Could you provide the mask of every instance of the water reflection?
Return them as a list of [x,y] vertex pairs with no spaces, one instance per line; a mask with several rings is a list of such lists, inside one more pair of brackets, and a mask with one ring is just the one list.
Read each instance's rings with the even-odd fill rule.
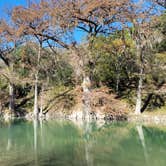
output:
[[149,165],[148,158],[147,147],[146,147],[144,134],[142,125],[137,125],[136,128],[138,132],[139,138],[141,142],[143,148],[144,158],[145,156],[145,161],[147,166]]
[[138,166],[142,165],[153,166],[165,166],[166,160],[165,156],[166,152],[166,128],[151,127],[139,125],[135,125],[126,123],[119,123],[115,122],[110,124],[94,122],[88,122],[84,121],[80,123],[68,121],[35,121],[31,122],[19,121],[14,121],[10,123],[0,123],[0,166],[23,166],[55,166],[53,165],[68,166],[72,165],[75,166],[108,166],[112,165],[119,166]]
[[7,141],[8,139],[6,149],[8,152],[11,148],[12,144],[11,133],[12,135],[11,128],[11,124],[9,122],[8,127],[8,137]]
[[38,120],[35,119],[33,122],[33,126],[34,136],[34,152],[37,152],[37,134],[38,124]]
[[34,152],[35,166],[38,166],[38,134],[37,136],[38,128],[38,120],[36,119],[33,120],[33,124],[34,138]]
[[40,130],[41,144],[42,148],[44,148],[44,129],[43,125],[44,121],[43,119],[40,119],[39,123],[40,121]]
[[84,126],[83,130],[84,134],[85,150],[85,156],[87,164],[87,166],[93,166],[93,156],[91,152],[92,152],[93,141],[91,141],[91,139],[90,135],[92,131],[92,123],[94,122],[84,121]]

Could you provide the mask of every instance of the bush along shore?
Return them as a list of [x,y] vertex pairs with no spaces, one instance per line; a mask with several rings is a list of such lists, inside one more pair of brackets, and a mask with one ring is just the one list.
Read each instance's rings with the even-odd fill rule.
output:
[[[120,121],[125,121],[143,123],[161,123],[166,124],[166,115],[164,115],[164,110],[161,110],[147,111],[143,114],[138,115],[134,113],[132,106],[124,100],[120,99],[107,87],[97,88],[93,90],[89,93],[83,94],[81,86],[76,88],[67,90],[63,93],[56,95],[56,100],[51,101],[52,96],[47,94],[53,93],[51,89],[49,93],[48,91],[43,94],[43,98],[45,99],[43,103],[43,113],[39,112],[39,117],[38,115],[37,119],[49,120],[58,119],[82,120],[92,121],[90,120]],[[19,110],[11,114],[10,111],[4,110],[6,111],[1,111],[1,118],[7,120],[15,118],[23,118],[29,120],[36,119],[32,110]],[[83,101],[87,99],[90,100],[88,104]],[[87,116],[85,112],[87,108],[88,112]],[[48,96],[50,97],[48,100]],[[164,109],[164,107],[161,108]]]
[[[44,100],[43,104],[43,108],[42,112],[39,111],[38,119],[56,119],[61,118],[76,119],[81,120],[88,119],[88,120],[92,119],[99,120],[97,119],[108,120],[126,120],[128,111],[129,111],[129,105],[125,102],[118,99],[116,99],[116,95],[111,93],[109,89],[107,87],[97,88],[93,90],[89,93],[89,92],[84,94],[84,97],[82,92],[81,87],[77,87],[75,90],[71,89],[57,95],[55,100],[51,101],[52,100],[47,98],[51,96],[47,94],[49,93],[53,93],[51,89],[50,92],[46,92],[43,96]],[[18,110],[12,113],[8,110],[3,110],[5,111],[1,111],[1,117],[5,119],[15,118],[19,118],[34,119],[35,117],[33,111],[29,110],[30,111],[22,110]],[[85,100],[89,99],[88,104]],[[88,114],[86,116],[86,114],[87,109],[88,110]]]

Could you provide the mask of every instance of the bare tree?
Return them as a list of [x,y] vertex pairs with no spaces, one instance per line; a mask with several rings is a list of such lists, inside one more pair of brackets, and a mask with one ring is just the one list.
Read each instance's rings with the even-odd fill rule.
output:
[[[77,59],[75,65],[74,63],[76,73],[79,74],[82,79],[82,86],[84,98],[83,101],[89,105],[91,104],[89,100],[91,85],[92,85],[91,80],[91,74],[86,69],[89,64],[93,65],[93,63],[90,59],[91,55],[91,49],[93,46],[95,36],[96,38],[100,34],[108,35],[114,32],[118,28],[112,24],[116,23],[114,22],[122,21],[122,13],[124,13],[128,5],[129,0],[116,1],[116,0],[111,1],[109,0],[86,0],[66,1],[62,0],[60,1],[56,1],[52,0],[49,7],[49,12],[52,18],[52,24],[57,25],[58,23],[62,30],[69,33],[73,36],[74,31],[82,31],[86,33],[86,41],[83,47],[79,45],[76,40],[70,38],[71,44],[69,47],[72,51],[71,55],[73,56],[73,59]],[[86,115],[85,119],[90,116],[90,111],[86,111],[85,116]]]
[[9,84],[9,108],[10,112],[14,114],[15,105],[14,98],[15,98],[14,93],[14,86],[16,78],[14,72],[13,66],[15,61],[14,54],[16,50],[16,49],[22,42],[22,38],[19,38],[17,28],[12,25],[9,25],[6,21],[2,20],[0,22],[0,41],[1,39],[0,46],[0,58],[3,62],[4,66],[2,69],[1,74],[8,80]]
[[28,36],[30,39],[38,42],[38,53],[36,61],[37,63],[36,69],[34,75],[35,79],[34,88],[34,117],[37,118],[38,118],[39,113],[38,106],[38,90],[39,72],[40,64],[42,49],[44,41],[47,40],[47,39],[44,34],[44,33],[47,29],[49,24],[48,19],[45,18],[45,12],[41,5],[39,4],[35,4],[33,3],[32,5],[27,8],[21,7],[17,7],[13,10],[12,17],[13,21],[19,28],[19,35],[22,36]]

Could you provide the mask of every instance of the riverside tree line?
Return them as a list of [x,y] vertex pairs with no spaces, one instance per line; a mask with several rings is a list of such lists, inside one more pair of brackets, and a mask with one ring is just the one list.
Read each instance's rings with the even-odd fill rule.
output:
[[84,110],[84,118],[88,117],[91,112],[89,99],[93,89],[106,86],[115,94],[118,99],[122,99],[129,103],[134,109],[136,114],[139,114],[146,109],[153,109],[165,106],[166,80],[166,15],[163,10],[165,6],[164,1],[142,0],[135,1],[129,0],[66,0],[42,0],[40,1],[28,1],[27,6],[15,6],[8,14],[8,18],[0,20],[0,97],[0,101],[1,113],[8,112],[12,114],[30,109],[33,110],[34,117],[41,116],[48,111],[44,105],[45,99],[43,94],[50,89],[60,92],[60,96],[69,91],[68,89],[74,89],[79,86],[82,88],[83,95],[81,99],[86,108]]

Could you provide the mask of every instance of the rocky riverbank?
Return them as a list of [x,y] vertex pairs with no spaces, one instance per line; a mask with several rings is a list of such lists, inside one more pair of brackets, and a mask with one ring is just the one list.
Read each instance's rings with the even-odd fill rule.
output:
[[148,114],[150,115],[146,114],[137,115],[133,114],[129,114],[127,115],[127,119],[129,122],[144,123],[150,123],[161,124],[165,124],[166,126],[166,115],[156,115]]
[[[166,114],[159,115],[147,114],[136,115],[133,113],[127,113],[123,114],[119,112],[119,113],[110,114],[106,114],[100,111],[96,112],[94,112],[96,113],[87,120],[94,120],[101,121],[99,120],[110,121],[124,121],[133,123],[153,124],[157,124],[166,125]],[[83,117],[82,111],[80,111],[76,110],[78,111],[74,111],[70,114],[67,114],[60,112],[49,113],[45,115],[39,116],[39,119],[51,120],[60,119],[67,119],[71,120],[82,121],[83,120],[82,116]],[[29,113],[24,116],[19,116],[17,117],[12,114],[7,113],[0,117],[4,120],[9,120],[17,118],[22,118],[28,120],[33,120],[34,118],[33,113]]]

